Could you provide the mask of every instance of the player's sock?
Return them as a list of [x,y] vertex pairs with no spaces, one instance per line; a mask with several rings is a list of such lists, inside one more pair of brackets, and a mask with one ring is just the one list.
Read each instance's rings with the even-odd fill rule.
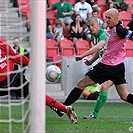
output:
[[133,94],[128,94],[127,99],[126,101],[132,104],[133,106]]
[[47,95],[46,96],[46,105],[50,107],[53,107],[62,111],[66,113],[66,106],[63,104],[59,102],[53,98]]
[[105,102],[107,98],[107,92],[105,91],[100,91],[99,96],[95,104],[93,111],[94,116],[97,118],[99,112]]
[[69,105],[73,104],[77,99],[78,101],[78,99],[82,93],[83,91],[83,90],[76,87],[70,92],[70,93],[64,103],[65,105]]
[[85,98],[88,100],[97,100],[98,96],[99,96],[99,92],[95,92],[93,93],[92,93],[88,96]]

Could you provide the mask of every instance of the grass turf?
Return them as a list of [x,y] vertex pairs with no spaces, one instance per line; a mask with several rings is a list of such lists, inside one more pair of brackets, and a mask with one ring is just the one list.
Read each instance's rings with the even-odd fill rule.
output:
[[[99,117],[96,119],[87,120],[83,120],[83,116],[90,114],[92,110],[95,103],[86,102],[82,103],[78,102],[74,104],[73,105],[78,116],[78,120],[79,120],[78,124],[71,124],[67,116],[65,115],[62,117],[57,116],[57,114],[48,107],[46,107],[46,133],[129,133],[127,132],[131,133],[131,131],[129,131],[129,128],[132,127],[131,129],[133,133],[133,106],[129,105],[131,104],[123,103],[106,103],[103,107],[100,113],[99,112]],[[20,107],[13,107],[12,110],[12,117],[18,119],[21,117],[21,111]],[[22,131],[22,125],[20,124],[12,123],[13,130],[12,133],[21,133]],[[0,119],[7,119],[8,117],[8,113],[6,108],[1,107],[0,110]],[[0,133],[9,133],[8,124],[6,124],[0,123]],[[25,123],[25,127],[26,126],[28,122],[28,118]],[[25,104],[26,108],[27,108],[28,104]]]
[[73,105],[78,116],[79,121],[78,124],[71,124],[68,119],[66,115],[60,118],[53,112],[49,109],[49,107],[46,108],[47,113],[46,118],[46,132],[49,133],[93,133],[115,133],[113,132],[121,133],[125,133],[129,132],[129,127],[133,127],[133,106],[129,105],[131,104],[123,103],[106,103],[101,110],[100,114],[99,112],[99,116],[97,119],[85,120],[84,121],[83,116],[90,114],[92,110],[95,103],[90,103],[85,102],[87,103],[77,103],[73,104]]

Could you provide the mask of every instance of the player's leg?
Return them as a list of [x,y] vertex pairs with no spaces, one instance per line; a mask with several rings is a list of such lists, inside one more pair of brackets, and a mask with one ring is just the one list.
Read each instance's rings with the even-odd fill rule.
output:
[[76,86],[69,94],[64,103],[66,105],[70,105],[74,103],[74,102],[78,100],[78,99],[82,93],[85,87],[89,85],[92,85],[98,83],[102,84],[103,83],[108,80],[108,79],[105,72],[104,72],[105,70],[103,66],[105,66],[101,63],[98,63],[93,69],[86,73],[84,77],[80,79],[79,80]]
[[47,95],[46,96],[46,104],[47,106],[56,108],[66,113],[66,106],[63,104],[59,102],[53,98]]
[[106,101],[107,97],[107,93],[108,89],[112,86],[113,82],[109,80],[105,82],[104,82],[101,87],[100,90],[99,96],[95,104],[92,114],[88,115],[90,116],[85,116],[84,119],[86,119],[97,118],[99,113],[99,112]]
[[133,94],[130,94],[127,90],[127,85],[126,84],[122,84],[120,85],[116,85],[116,89],[121,99],[127,102],[132,104],[133,106]]
[[125,67],[123,62],[122,65],[121,63],[117,69],[116,69],[118,72],[115,76],[114,75],[112,80],[116,87],[116,89],[118,93],[122,100],[123,100],[132,104],[133,106],[133,94],[129,94],[129,92],[127,90],[127,86],[125,76]]
[[[71,91],[63,104],[65,105],[69,105],[73,104],[77,99],[78,101],[78,99],[82,93],[85,87],[91,84],[95,84],[94,83],[86,74],[83,78],[79,79],[78,83],[77,83],[76,87],[73,87],[75,88]],[[58,115],[59,116],[63,116],[64,114],[60,112],[62,111],[58,110],[55,110],[53,107],[53,109]]]
[[78,121],[78,119],[76,113],[74,112],[74,108],[71,106],[66,106],[53,98],[47,95],[46,96],[46,105],[50,107],[53,107],[62,111],[67,114],[69,118],[72,123],[77,123]]
[[85,75],[83,78],[79,79],[79,80],[76,86],[69,94],[64,103],[66,105],[70,105],[74,103],[74,102],[78,100],[78,99],[82,93],[85,87],[92,84],[95,84],[94,81],[93,81],[88,77],[90,76]]

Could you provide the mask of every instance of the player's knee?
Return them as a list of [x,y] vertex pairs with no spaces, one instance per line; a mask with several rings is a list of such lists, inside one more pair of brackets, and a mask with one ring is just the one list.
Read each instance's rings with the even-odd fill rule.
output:
[[108,89],[106,85],[102,85],[101,87],[101,91],[107,91]]
[[127,97],[126,95],[121,95],[120,98],[125,101],[126,101]]
[[85,88],[85,85],[83,81],[82,83],[81,79],[79,82],[78,80],[77,86],[76,84],[77,88],[81,88],[81,89]]

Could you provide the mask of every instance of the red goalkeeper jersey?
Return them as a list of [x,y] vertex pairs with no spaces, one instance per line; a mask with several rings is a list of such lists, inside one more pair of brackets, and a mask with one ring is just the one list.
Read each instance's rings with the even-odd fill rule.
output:
[[27,57],[20,54],[8,44],[5,42],[0,42],[0,82],[7,78],[11,73],[14,69],[14,65],[15,63],[20,64],[28,65],[30,61]]

